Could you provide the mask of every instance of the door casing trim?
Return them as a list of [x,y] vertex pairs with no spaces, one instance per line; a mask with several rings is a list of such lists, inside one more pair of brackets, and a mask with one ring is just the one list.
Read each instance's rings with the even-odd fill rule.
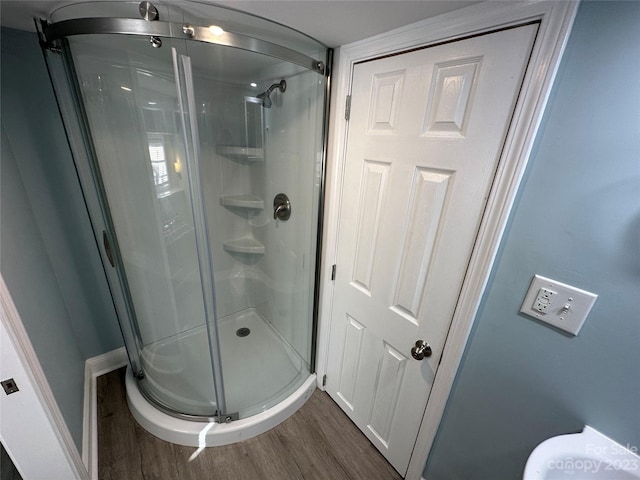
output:
[[[74,480],[89,480],[89,474],[71,434],[28,335],[14,301],[2,275],[0,273],[0,319],[4,336],[5,330],[7,338],[2,340],[5,355],[12,360],[3,374],[9,374],[16,377],[21,388],[20,397],[8,399],[2,393],[2,403],[10,420],[6,417],[0,432],[0,437],[20,473],[25,476],[25,471],[32,473],[40,473],[43,479],[52,472],[66,472],[72,474]],[[47,462],[33,460],[34,449],[47,448]],[[38,438],[25,441],[25,432],[37,432]]]
[[332,266],[336,263],[339,219],[348,129],[344,103],[351,90],[354,65],[359,62],[428,45],[534,21],[541,22],[521,89],[476,240],[444,349],[443,355],[430,395],[406,475],[406,479],[420,479],[432,446],[468,340],[524,172],[579,5],[578,1],[557,2],[541,1],[537,2],[483,2],[341,47],[335,52],[332,100],[329,135],[332,140],[328,152],[325,198],[323,245],[318,323],[317,372],[318,388],[324,390],[321,380],[327,369],[334,285],[331,280]]

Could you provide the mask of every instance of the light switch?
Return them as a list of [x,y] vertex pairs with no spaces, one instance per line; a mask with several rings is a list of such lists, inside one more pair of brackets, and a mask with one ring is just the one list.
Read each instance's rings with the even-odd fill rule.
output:
[[521,312],[575,335],[579,332],[598,295],[589,292],[539,275],[535,275],[520,309]]

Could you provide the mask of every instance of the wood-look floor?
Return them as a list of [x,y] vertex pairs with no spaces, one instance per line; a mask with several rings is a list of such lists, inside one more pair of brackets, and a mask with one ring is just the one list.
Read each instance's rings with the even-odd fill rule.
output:
[[193,461],[188,460],[197,448],[175,445],[158,439],[142,429],[132,417],[127,407],[124,388],[124,369],[120,369],[98,378],[98,412],[99,480],[296,480],[300,479],[335,480],[384,480],[401,479],[399,475],[331,399],[326,393],[317,390],[301,409],[283,423],[266,433],[233,445],[205,448]]

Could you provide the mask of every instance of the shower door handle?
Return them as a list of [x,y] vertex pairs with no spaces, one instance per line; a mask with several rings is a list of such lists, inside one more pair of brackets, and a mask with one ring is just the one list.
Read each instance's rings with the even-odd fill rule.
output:
[[109,240],[107,233],[103,229],[103,244],[105,252],[111,266],[115,268],[113,257]]
[[275,196],[273,203],[274,212],[273,216],[274,220],[279,219],[285,221],[289,219],[291,214],[291,204],[289,199],[284,193],[280,193]]

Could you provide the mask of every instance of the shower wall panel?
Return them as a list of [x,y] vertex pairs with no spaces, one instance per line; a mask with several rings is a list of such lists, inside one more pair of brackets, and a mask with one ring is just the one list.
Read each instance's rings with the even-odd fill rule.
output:
[[[291,217],[288,221],[273,220],[272,210],[268,210],[267,226],[259,231],[259,238],[269,253],[259,264],[261,275],[257,293],[257,309],[304,359],[310,358],[311,326],[304,320],[312,316],[315,255],[315,245],[317,238],[317,217],[308,213],[317,211],[321,170],[319,153],[321,149],[314,132],[322,130],[322,102],[318,99],[319,77],[311,72],[294,71],[284,77],[288,86],[285,93],[274,95],[272,109],[265,109],[265,171],[255,171],[254,184],[262,182],[266,200],[270,208],[273,197],[281,192],[287,194],[291,202]],[[278,76],[273,76],[272,82],[279,80]]]
[[254,166],[237,159],[232,159],[220,153],[219,145],[242,145],[245,140],[244,107],[244,97],[253,93],[248,84],[229,83],[216,80],[203,71],[197,79],[197,98],[202,180],[210,241],[209,246],[214,270],[217,318],[222,318],[255,306],[252,277],[250,268],[257,260],[254,256],[225,250],[225,243],[231,239],[247,237],[252,234],[254,220],[262,211],[222,204],[225,196],[254,194],[259,197],[252,182],[251,170]]

